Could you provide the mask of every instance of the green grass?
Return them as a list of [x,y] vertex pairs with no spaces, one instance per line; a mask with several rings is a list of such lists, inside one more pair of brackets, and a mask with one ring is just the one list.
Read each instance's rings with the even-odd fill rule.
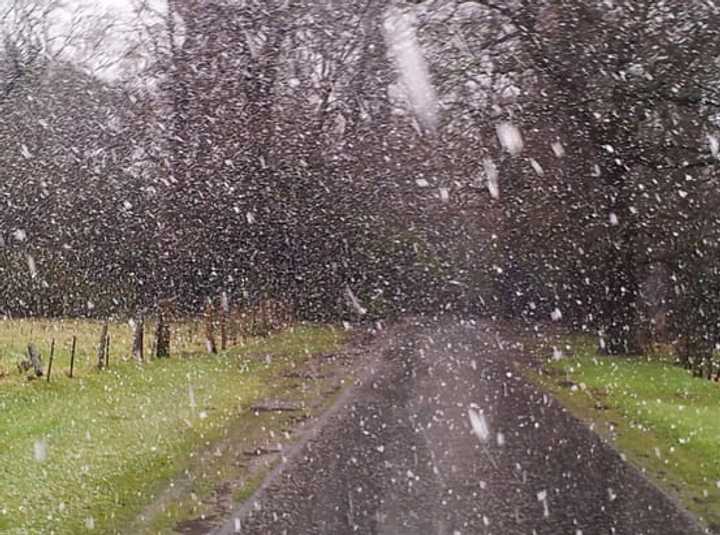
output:
[[[111,330],[118,356],[107,371],[92,371],[92,352],[90,348],[75,380],[60,373],[58,362],[53,382],[27,381],[11,370],[0,384],[0,533],[82,533],[90,531],[105,533],[120,531],[177,476],[187,469],[196,453],[224,437],[229,426],[247,417],[253,400],[275,394],[283,385],[278,376],[313,353],[333,351],[342,340],[342,335],[333,329],[306,325],[262,340],[251,340],[220,355],[192,354],[192,344],[174,346],[186,355],[142,364],[120,359],[123,340],[129,345],[129,328],[116,324]],[[73,331],[89,345],[100,331],[96,324],[78,323],[55,331],[53,325],[33,322],[16,322],[0,325],[0,360],[11,369],[31,330],[34,337],[51,333],[58,339],[71,336]]]
[[[687,371],[673,364],[671,357],[625,358],[599,356],[588,340],[575,340],[567,347],[575,347],[570,352],[571,356],[547,362],[545,375],[533,374],[533,379],[550,390],[578,417],[594,424],[596,429],[612,441],[634,463],[645,470],[658,483],[679,497],[686,507],[697,514],[712,527],[720,527],[720,387],[717,383],[692,377]],[[558,384],[568,380],[575,384],[570,387]]]

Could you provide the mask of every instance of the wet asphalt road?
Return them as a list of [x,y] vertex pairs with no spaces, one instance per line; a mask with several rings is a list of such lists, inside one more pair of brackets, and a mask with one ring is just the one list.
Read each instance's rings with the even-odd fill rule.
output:
[[[410,327],[397,335],[376,362],[377,367],[321,425],[317,435],[305,442],[270,483],[217,533],[227,534],[343,534],[442,535],[495,534],[499,535],[692,534],[704,532],[694,520],[629,466],[611,449],[548,397],[518,376],[511,363],[523,355],[490,324],[472,325],[445,321]],[[472,409],[478,416],[474,431],[469,414]]]

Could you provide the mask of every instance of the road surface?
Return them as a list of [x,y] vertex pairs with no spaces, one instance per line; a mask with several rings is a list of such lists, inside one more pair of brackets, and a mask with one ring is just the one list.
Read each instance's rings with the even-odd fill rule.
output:
[[501,535],[692,534],[704,532],[694,519],[621,459],[618,454],[546,395],[520,377],[512,362],[526,357],[490,323],[455,322],[444,320],[408,326],[376,360],[371,371],[319,426],[314,435],[296,447],[272,479],[216,533],[223,534],[337,534],[438,535],[491,534]]

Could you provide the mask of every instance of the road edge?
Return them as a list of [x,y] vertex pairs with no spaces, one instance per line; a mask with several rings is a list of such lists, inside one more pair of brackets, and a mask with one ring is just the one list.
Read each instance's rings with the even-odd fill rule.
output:
[[364,347],[352,350],[353,354],[359,357],[347,375],[352,378],[352,383],[343,389],[331,405],[316,417],[315,421],[300,431],[297,438],[282,454],[282,459],[265,477],[253,494],[237,506],[225,523],[220,527],[207,533],[214,535],[235,535],[241,532],[242,521],[251,513],[266,496],[268,488],[284,474],[286,470],[291,469],[306,446],[324,430],[333,418],[340,416],[348,407],[357,392],[371,381],[386,365],[385,356],[398,330],[404,326],[404,322],[388,327],[378,334]]

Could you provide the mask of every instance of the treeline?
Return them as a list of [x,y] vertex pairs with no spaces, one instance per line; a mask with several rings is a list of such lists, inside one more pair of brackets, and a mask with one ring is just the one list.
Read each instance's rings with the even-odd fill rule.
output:
[[208,299],[226,292],[235,301],[252,305],[270,297],[289,302],[306,318],[357,316],[362,309],[371,317],[439,306],[447,271],[413,220],[420,205],[406,194],[415,184],[414,168],[422,167],[423,137],[405,116],[394,114],[388,91],[396,76],[386,51],[382,28],[384,8],[380,3],[345,7],[333,13],[326,7],[283,3],[243,8],[220,2],[170,2],[155,24],[138,30],[151,61],[127,78],[103,79],[68,62],[34,53],[37,43],[25,35],[36,26],[18,28],[0,56],[8,82],[0,96],[1,181],[0,248],[0,314],[94,316],[154,309],[160,301],[171,300],[179,309],[197,313]]
[[[446,1],[420,3],[270,1],[257,6],[210,0],[192,3],[170,0],[151,23],[138,24],[135,52],[144,60],[110,81],[37,53],[27,32],[6,32],[15,44],[3,47],[0,137],[2,169],[0,227],[0,311],[15,314],[95,314],[153,308],[159,300],[172,299],[188,310],[198,311],[207,298],[226,292],[237,302],[273,298],[291,302],[303,317],[318,318],[449,310],[562,322],[596,332],[608,353],[641,352],[652,340],[682,338],[688,354],[711,354],[718,339],[718,135],[720,118],[718,13],[705,1],[673,3],[632,0],[600,3]],[[405,65],[393,54],[398,28],[412,29],[404,54],[419,42],[438,101],[407,89],[408,80],[422,81],[423,68]]]
[[574,2],[560,7],[550,3],[504,9],[497,15],[514,24],[517,50],[535,67],[528,82],[536,96],[523,105],[522,120],[529,160],[508,162],[508,172],[512,175],[504,205],[506,226],[504,233],[505,276],[501,280],[511,314],[547,318],[558,307],[565,321],[597,331],[603,348],[610,353],[644,352],[654,340],[671,341],[681,336],[685,350],[695,355],[710,355],[719,341],[718,276],[718,166],[719,100],[716,88],[719,77],[717,32],[718,12],[703,2],[685,2],[680,9],[665,3],[632,1],[603,6],[590,2]]

